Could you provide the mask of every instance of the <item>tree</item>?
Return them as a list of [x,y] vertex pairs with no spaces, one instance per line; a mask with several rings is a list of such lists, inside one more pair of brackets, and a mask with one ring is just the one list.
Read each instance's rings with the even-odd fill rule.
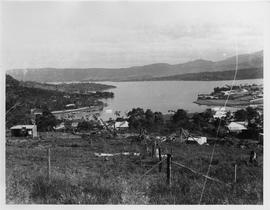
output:
[[116,117],[120,117],[121,113],[121,111],[115,111],[114,114]]
[[234,113],[234,117],[236,121],[243,121],[247,120],[247,111],[243,109],[239,110],[238,110]]
[[164,124],[164,118],[162,113],[160,112],[155,112],[154,115],[154,123],[155,125],[159,125],[160,126]]
[[77,130],[80,131],[88,131],[93,130],[97,128],[101,129],[103,127],[95,121],[91,120],[92,121],[82,121],[78,123]]
[[172,124],[172,128],[175,129],[180,127],[187,128],[189,123],[189,119],[187,115],[187,112],[186,111],[182,109],[178,109],[172,117],[171,120]]
[[139,130],[145,127],[145,117],[144,110],[141,108],[133,108],[132,111],[128,112],[127,117],[128,115],[128,118],[129,126],[134,129]]
[[251,107],[247,107],[246,110],[247,116],[247,120],[250,121],[253,119],[255,119],[259,118],[259,113],[256,111],[257,110]]
[[57,121],[55,117],[48,109],[44,109],[42,115],[37,117],[36,121],[37,127],[38,130],[41,131],[49,131],[54,130],[55,125],[56,127]]
[[186,111],[182,109],[178,109],[172,117],[172,121],[175,123],[179,123],[179,122],[187,120],[187,113]]
[[210,122],[208,121],[213,117],[214,113],[214,111],[212,111],[212,110],[208,108],[209,109],[207,109],[203,112],[202,113],[203,120],[206,122]]
[[160,127],[164,124],[164,120],[163,116],[161,112],[153,112],[152,110],[148,109],[144,112],[144,110],[140,108],[137,108],[127,113],[129,125],[131,129],[132,128],[138,130],[146,129],[148,131],[153,131],[160,130]]
[[153,128],[154,124],[154,113],[149,109],[147,109],[145,113],[145,115],[144,126],[147,127],[145,128],[149,130]]
[[72,121],[68,120],[67,119],[64,123],[65,129],[68,131],[72,131],[73,129],[72,125]]
[[193,122],[197,127],[200,131],[201,129],[202,124],[203,126],[204,121],[201,113],[195,113],[192,117]]

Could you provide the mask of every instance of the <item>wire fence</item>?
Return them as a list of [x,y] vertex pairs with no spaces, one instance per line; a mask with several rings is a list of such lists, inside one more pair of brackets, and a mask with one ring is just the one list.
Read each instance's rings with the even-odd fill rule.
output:
[[[167,182],[170,186],[171,182],[171,172],[172,164],[173,164],[179,167],[184,168],[195,174],[202,176],[206,179],[222,184],[226,186],[230,187],[232,183],[226,183],[216,178],[212,177],[211,178],[208,174],[204,174],[183,164],[178,162],[172,161],[172,156],[171,154],[167,154],[166,158],[163,159],[155,164],[143,174],[140,178],[142,178],[148,174],[154,169],[158,166],[160,166],[160,164],[166,160],[167,160],[167,168],[166,172],[167,176]],[[236,176],[236,169],[235,171],[235,178]],[[236,177],[235,180],[236,182]]]

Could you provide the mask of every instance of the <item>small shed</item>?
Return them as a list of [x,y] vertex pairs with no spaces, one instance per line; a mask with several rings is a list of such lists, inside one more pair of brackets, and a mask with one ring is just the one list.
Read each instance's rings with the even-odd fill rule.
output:
[[65,125],[63,121],[62,123],[61,123],[53,128],[56,130],[57,131],[61,131],[65,130]]
[[71,125],[73,128],[77,128],[79,123],[80,122],[72,122]]
[[228,128],[230,132],[234,132],[238,133],[244,131],[242,130],[247,130],[246,126],[242,123],[244,122],[232,122],[226,127]]
[[207,138],[205,137],[190,137],[186,140],[190,141],[194,141],[201,145],[208,143],[207,142]]
[[14,126],[10,128],[11,132],[11,136],[18,137],[31,137],[33,138],[38,137],[37,128],[37,126],[35,125],[18,125]]
[[120,122],[115,122],[115,128],[118,129],[127,129],[129,127],[129,123],[127,121],[124,121]]
[[73,104],[68,104],[67,103],[66,108],[76,108],[76,106],[73,102]]

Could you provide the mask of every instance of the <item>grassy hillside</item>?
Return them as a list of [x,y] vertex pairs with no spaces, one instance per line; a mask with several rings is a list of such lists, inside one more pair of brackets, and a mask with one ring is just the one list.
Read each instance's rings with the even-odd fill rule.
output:
[[[130,139],[121,137],[110,139],[97,136],[92,136],[86,139],[62,137],[48,134],[52,137],[39,140],[8,139],[6,147],[6,203],[11,204],[198,204],[199,202],[204,180],[202,176],[193,173],[186,169],[172,165],[172,188],[166,186],[166,160],[163,164],[161,174],[156,167],[144,177],[145,172],[157,163],[157,160],[151,159],[149,155],[133,156],[95,157],[94,152],[114,153],[121,152],[138,152],[142,153],[144,146],[138,143],[131,143]],[[211,169],[210,176],[218,179],[226,183],[234,183],[234,164],[237,163],[237,183],[227,186],[223,184],[208,180],[201,204],[263,204],[263,149],[258,147],[250,147],[240,148],[236,146],[222,145],[217,144]],[[162,144],[162,155],[173,149],[173,161],[184,164],[189,167],[205,174],[208,168],[212,145],[191,145],[169,142]],[[47,158],[46,147],[51,146],[51,182],[47,182]],[[259,166],[254,166],[247,164],[251,150],[255,150],[258,156]]]

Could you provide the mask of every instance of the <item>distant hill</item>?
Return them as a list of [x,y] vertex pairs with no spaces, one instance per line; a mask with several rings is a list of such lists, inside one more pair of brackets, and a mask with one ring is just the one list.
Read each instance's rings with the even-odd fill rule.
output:
[[86,82],[82,83],[68,83],[53,84],[43,83],[32,81],[22,81],[21,80],[20,85],[24,87],[35,88],[43,89],[48,90],[64,92],[70,93],[75,92],[86,93],[92,91],[92,92],[99,91],[104,91],[110,89],[115,88],[115,86],[102,84],[96,83],[90,83]]
[[[229,80],[234,80],[235,70],[229,70],[231,71],[212,72],[192,73],[186,74],[176,75],[165,77],[161,77],[152,79],[152,80],[159,81],[177,81],[181,80],[186,81],[208,81]],[[263,78],[263,68],[253,68],[251,69],[241,69],[237,71],[236,76],[236,80],[252,79],[256,79]]]
[[[21,69],[9,70],[8,73],[18,80],[28,81],[49,82],[79,81],[117,81],[150,80],[178,75],[194,73],[211,72],[231,71],[235,70],[236,56],[215,62],[201,59],[192,61],[185,63],[172,65],[164,63],[159,63],[142,66],[138,66],[127,68],[114,68],[110,69],[102,68],[91,68],[81,69],[71,68],[63,69],[51,68],[29,69]],[[238,69],[246,69],[245,73],[251,76],[255,74],[248,72],[254,70],[263,68],[263,51],[259,51],[251,54],[243,54],[238,56]]]

